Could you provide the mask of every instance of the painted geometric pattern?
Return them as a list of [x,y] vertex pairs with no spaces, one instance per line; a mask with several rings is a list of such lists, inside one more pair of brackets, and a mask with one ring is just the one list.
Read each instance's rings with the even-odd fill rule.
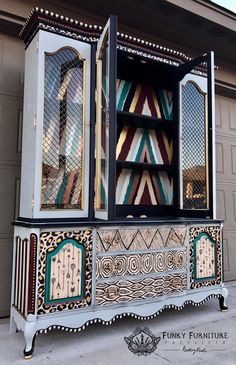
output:
[[109,256],[97,257],[96,262],[96,277],[99,278],[111,278],[109,277],[128,275],[147,274],[168,271],[170,270],[183,269],[186,263],[186,251],[167,251],[163,252],[141,254],[123,255]]
[[177,227],[161,228],[124,229],[97,230],[97,253],[119,251],[137,250],[156,249],[166,247],[170,248],[183,246],[185,242],[186,231],[186,227],[182,226]]
[[179,273],[177,274],[171,274],[160,277],[152,278],[147,278],[136,280],[119,280],[114,282],[106,283],[97,283],[96,290],[96,305],[103,305],[115,303],[120,302],[131,302],[139,300],[148,299],[154,298],[163,295],[169,295],[176,292],[182,292],[186,290],[186,286],[187,282],[186,273]]
[[[91,305],[92,275],[92,230],[79,230],[81,231],[67,232],[41,232],[40,237],[39,257],[38,266],[38,309],[37,313],[40,315],[57,311],[67,310],[85,307]],[[84,273],[84,279],[81,287],[83,292],[83,295],[81,299],[71,298],[71,288],[75,287],[75,291],[78,290],[78,279],[77,282],[77,288],[75,284],[76,279],[80,278],[81,272],[81,264],[80,255],[78,258],[78,252],[80,251],[73,250],[73,244],[67,245],[66,242],[75,242],[77,243],[77,247],[83,246],[85,252]],[[52,284],[52,278],[55,277],[54,286],[55,290],[61,289],[59,292],[59,296],[67,295],[67,279],[69,282],[69,291],[68,302],[64,299],[59,298],[59,302],[55,301],[54,303],[46,304],[46,288],[48,282]],[[48,272],[46,268],[47,260],[47,256],[53,252],[57,254],[55,262],[57,266],[57,272],[55,271],[53,277],[53,268],[48,278],[47,276]],[[63,284],[63,274],[62,270],[65,270],[65,275],[64,291],[62,290]],[[60,275],[58,281],[58,263],[60,266]],[[55,291],[55,298],[57,299],[58,291]],[[74,283],[72,286],[72,278]],[[51,289],[50,293],[52,293],[52,285]],[[59,282],[60,288],[58,286]]]
[[116,151],[116,160],[139,162],[146,162],[156,164],[161,164],[170,165],[172,161],[173,151],[173,140],[168,138],[166,133],[164,131],[160,131],[149,129],[137,128],[126,126],[124,126],[121,131],[118,140]]
[[209,236],[204,233],[199,236],[199,237],[195,239],[194,244],[195,267],[195,276],[196,280],[199,279],[204,279],[212,277],[215,277],[215,263],[216,257],[215,246],[215,242],[210,240]]
[[191,227],[189,230],[190,258],[190,289],[199,288],[205,286],[217,285],[221,283],[222,279],[221,264],[222,260],[221,233],[221,226],[207,226],[203,227]]
[[47,254],[46,283],[46,304],[55,303],[64,301],[81,299],[83,294],[84,274],[84,246],[78,244],[75,240],[67,239],[60,244],[57,249]]
[[116,204],[127,205],[173,205],[173,179],[168,173],[163,171],[143,170],[143,171],[131,169],[121,169],[117,174],[116,199]]
[[155,117],[169,120],[173,120],[173,92],[159,89],[155,89],[149,86],[123,80],[117,79],[117,111],[125,111],[133,113]]

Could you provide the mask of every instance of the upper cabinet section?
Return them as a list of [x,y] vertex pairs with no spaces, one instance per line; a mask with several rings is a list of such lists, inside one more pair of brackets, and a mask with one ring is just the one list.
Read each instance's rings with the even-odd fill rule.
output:
[[117,32],[117,17],[111,16],[104,28],[86,24],[35,8],[21,33],[26,45],[23,150],[20,217],[49,219],[62,218],[76,218],[101,219],[110,221],[128,219],[145,219],[187,217],[213,218],[215,210],[214,91],[214,65],[213,54],[209,53],[191,60],[181,53],[140,39]]
[[[23,165],[24,169],[22,175],[21,216],[29,216],[29,213],[34,218],[79,217],[88,217],[89,174],[90,164],[89,152],[90,140],[90,81],[91,59],[91,48],[89,44],[46,32],[40,30],[26,51],[26,73],[31,72],[37,74],[37,82],[33,83],[32,78],[26,78],[25,88],[34,92],[26,93],[24,110]],[[31,206],[24,206],[24,195],[29,195],[29,187],[32,192],[32,199]],[[34,140],[34,151],[30,151],[26,146],[29,139]],[[27,186],[28,174],[34,174],[31,187]],[[27,165],[31,159],[31,171],[27,170]],[[27,110],[31,104],[35,106],[28,113]],[[34,60],[31,54],[35,55]]]

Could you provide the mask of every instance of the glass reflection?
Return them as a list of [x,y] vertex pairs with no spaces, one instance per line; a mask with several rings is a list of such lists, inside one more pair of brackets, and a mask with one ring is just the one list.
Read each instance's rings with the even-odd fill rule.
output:
[[54,54],[45,54],[44,109],[43,132],[42,163],[42,176],[41,209],[83,209],[83,61],[79,59],[78,54],[74,51],[70,49],[63,49]]
[[207,184],[206,143],[206,95],[202,93],[195,83],[191,82],[187,82],[186,85],[182,86],[182,161],[183,193],[183,209],[208,209]]

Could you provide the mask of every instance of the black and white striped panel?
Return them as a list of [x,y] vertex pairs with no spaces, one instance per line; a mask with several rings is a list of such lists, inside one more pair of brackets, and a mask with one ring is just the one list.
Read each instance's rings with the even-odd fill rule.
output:
[[28,287],[29,277],[28,278],[29,270],[29,255],[30,257],[29,240],[27,239],[21,239],[20,237],[16,237],[16,246],[15,269],[15,285],[14,304],[17,309],[25,316],[27,316]]

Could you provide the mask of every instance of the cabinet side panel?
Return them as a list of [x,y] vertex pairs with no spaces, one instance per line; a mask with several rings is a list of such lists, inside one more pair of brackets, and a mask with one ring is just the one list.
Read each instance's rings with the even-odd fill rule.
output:
[[37,95],[37,86],[38,82],[37,78],[38,72],[38,57],[37,48],[38,36],[36,36],[26,50],[25,61],[25,74],[24,97],[23,129],[22,150],[22,162],[21,185],[20,208],[20,216],[31,218],[32,216],[32,202],[34,186],[35,162],[35,123],[34,121],[36,113]]

